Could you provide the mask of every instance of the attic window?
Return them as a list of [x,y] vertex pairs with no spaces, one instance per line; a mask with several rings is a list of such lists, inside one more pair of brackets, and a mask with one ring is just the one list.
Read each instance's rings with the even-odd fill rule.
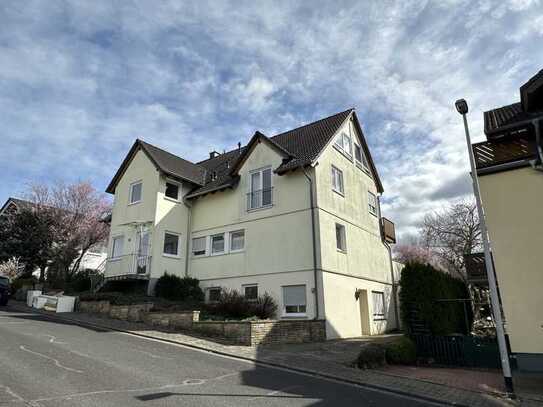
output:
[[172,199],[177,200],[178,200],[179,189],[179,185],[175,183],[170,182],[166,182],[166,185],[165,196]]
[[217,172],[215,171],[213,171],[211,175],[211,180],[214,181],[217,179]]
[[361,167],[367,172],[369,172],[369,165],[366,157],[363,151],[362,150],[361,146],[355,143],[354,146],[356,164],[360,167]]

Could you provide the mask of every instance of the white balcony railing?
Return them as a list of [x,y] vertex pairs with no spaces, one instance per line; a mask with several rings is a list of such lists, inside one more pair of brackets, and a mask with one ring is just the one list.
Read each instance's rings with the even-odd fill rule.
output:
[[106,263],[105,274],[106,278],[110,277],[128,275],[149,275],[151,270],[151,260],[152,256],[133,253],[113,258],[108,258]]

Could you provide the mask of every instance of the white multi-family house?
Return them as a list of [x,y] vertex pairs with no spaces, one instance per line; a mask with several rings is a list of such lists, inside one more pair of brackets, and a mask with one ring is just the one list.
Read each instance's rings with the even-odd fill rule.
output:
[[150,294],[157,279],[165,273],[198,278],[209,302],[215,300],[222,289],[236,289],[251,298],[267,292],[275,298],[279,306],[279,318],[326,319],[327,338],[378,334],[397,327],[397,304],[395,300],[394,273],[397,268],[390,256],[390,244],[394,242],[394,224],[380,216],[379,196],[384,191],[354,108],[345,111],[272,137],[256,132],[247,145],[222,154],[213,151],[205,161],[193,163],[140,140],[135,142],[106,190],[115,196],[105,279],[131,280],[138,279],[146,281]]

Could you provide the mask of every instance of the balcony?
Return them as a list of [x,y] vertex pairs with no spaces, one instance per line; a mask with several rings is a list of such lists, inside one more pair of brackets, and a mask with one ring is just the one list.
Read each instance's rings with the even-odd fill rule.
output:
[[268,188],[254,191],[247,193],[247,210],[249,211],[272,206],[273,200],[273,188]]
[[149,277],[151,269],[151,260],[152,256],[133,253],[113,258],[108,258],[106,263],[105,274],[105,278],[128,277],[140,278],[145,279]]
[[394,223],[386,218],[382,217],[381,220],[381,228],[383,236],[384,241],[388,243],[396,243],[395,228],[395,227]]

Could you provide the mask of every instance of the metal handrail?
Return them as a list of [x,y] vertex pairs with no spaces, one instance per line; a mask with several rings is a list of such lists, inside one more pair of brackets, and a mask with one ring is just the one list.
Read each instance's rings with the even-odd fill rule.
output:
[[273,202],[273,187],[269,187],[271,188],[267,188],[249,192],[247,194],[247,209],[249,210],[261,208],[271,206]]

